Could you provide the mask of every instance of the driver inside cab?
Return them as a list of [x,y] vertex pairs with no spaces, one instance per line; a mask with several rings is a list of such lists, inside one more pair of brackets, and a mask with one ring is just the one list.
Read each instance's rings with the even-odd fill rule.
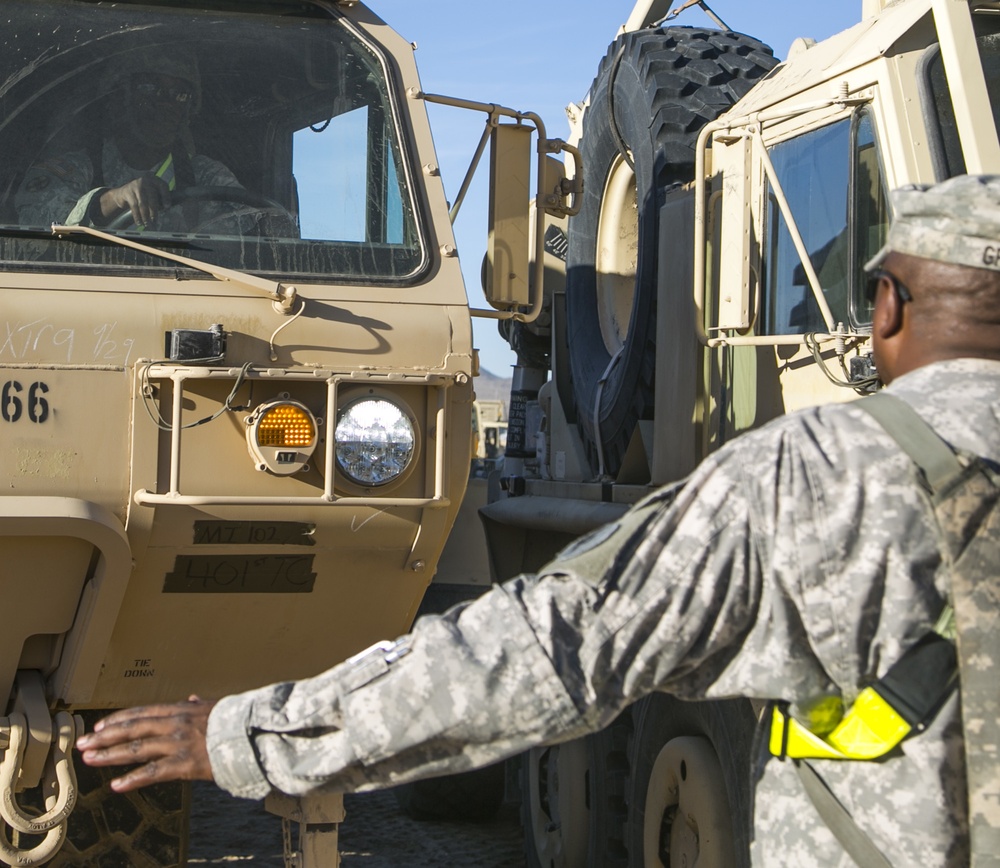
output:
[[90,109],[99,117],[87,119],[100,125],[59,152],[45,154],[28,169],[14,200],[21,224],[48,226],[53,223],[80,224],[99,227],[152,229],[167,232],[190,231],[232,211],[232,207],[216,201],[180,200],[177,193],[187,187],[241,187],[234,174],[220,162],[196,153],[189,124],[201,107],[201,87],[196,55],[186,46],[174,45],[133,51],[114,59],[102,82],[103,109]]

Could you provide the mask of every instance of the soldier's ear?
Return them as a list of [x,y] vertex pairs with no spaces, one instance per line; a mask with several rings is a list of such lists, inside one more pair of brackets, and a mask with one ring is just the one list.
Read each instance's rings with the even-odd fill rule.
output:
[[892,382],[898,370],[898,361],[901,353],[904,349],[903,304],[888,277],[882,277],[879,282],[875,295],[875,304],[872,316],[872,347],[877,370],[883,383],[887,385]]
[[872,318],[873,334],[882,340],[889,340],[898,334],[902,329],[904,304],[891,279],[887,276],[882,276],[879,280],[875,296],[875,303]]

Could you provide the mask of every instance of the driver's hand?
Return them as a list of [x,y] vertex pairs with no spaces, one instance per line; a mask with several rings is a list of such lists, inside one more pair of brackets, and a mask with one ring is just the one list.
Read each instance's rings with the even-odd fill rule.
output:
[[100,197],[100,210],[105,223],[127,210],[131,212],[133,222],[140,228],[150,223],[170,205],[170,192],[167,183],[152,175],[143,175],[119,187],[104,191]]

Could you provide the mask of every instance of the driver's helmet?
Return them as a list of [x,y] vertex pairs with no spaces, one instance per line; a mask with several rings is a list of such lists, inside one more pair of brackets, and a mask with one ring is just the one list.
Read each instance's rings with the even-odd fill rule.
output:
[[110,62],[104,74],[101,91],[106,94],[121,90],[128,92],[126,86],[135,75],[142,73],[162,74],[186,81],[191,85],[192,98],[191,115],[198,113],[202,101],[201,80],[196,53],[189,45],[177,43],[164,44],[143,44],[115,56]]

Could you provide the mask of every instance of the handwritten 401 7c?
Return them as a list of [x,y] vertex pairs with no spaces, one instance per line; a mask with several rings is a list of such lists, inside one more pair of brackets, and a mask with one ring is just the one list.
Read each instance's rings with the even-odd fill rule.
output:
[[311,593],[316,577],[313,567],[314,555],[180,555],[175,559],[174,570],[165,577],[163,591],[167,593]]

